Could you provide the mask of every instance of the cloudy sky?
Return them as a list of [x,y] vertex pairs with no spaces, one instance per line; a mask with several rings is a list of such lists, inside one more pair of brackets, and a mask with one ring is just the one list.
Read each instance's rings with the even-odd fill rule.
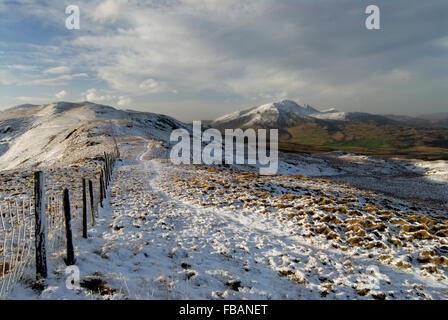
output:
[[[448,110],[448,1],[444,0],[196,0],[69,0],[0,0],[0,109],[24,103],[42,104],[57,101],[91,101],[119,107],[169,114],[182,120],[209,119],[237,110],[287,98],[322,109],[332,107],[345,111],[359,111],[416,115]],[[381,9],[381,30],[365,29],[366,6],[376,4]],[[67,30],[65,8],[69,5],[79,5],[81,30]]]

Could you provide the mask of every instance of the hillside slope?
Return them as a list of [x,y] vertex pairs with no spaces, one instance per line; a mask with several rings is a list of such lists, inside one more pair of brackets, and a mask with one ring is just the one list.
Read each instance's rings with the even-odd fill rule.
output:
[[[1,170],[0,175],[0,210],[20,199],[32,199],[34,167],[44,168],[46,196],[54,200],[48,209],[56,213],[61,206],[57,203],[63,189],[69,188],[77,261],[83,285],[78,291],[66,288],[65,238],[60,236],[61,246],[51,246],[49,277],[41,290],[36,290],[34,270],[30,267],[11,292],[10,299],[348,299],[446,299],[448,258],[447,225],[448,163],[382,159],[341,152],[313,155],[280,152],[278,175],[260,176],[257,167],[246,165],[174,165],[166,158],[169,150],[168,138],[173,129],[191,127],[166,116],[128,111],[87,103],[56,103],[42,106],[23,106],[1,113],[2,137],[6,152],[2,154],[17,163],[16,170]],[[88,225],[88,239],[81,239],[82,177],[93,181],[94,194],[98,195],[102,153],[115,146],[116,140],[120,153],[103,206],[95,205],[99,210],[94,226]],[[34,141],[35,135],[44,142]],[[11,165],[3,159],[3,166]]]
[[387,116],[358,112],[342,112],[335,109],[320,111],[307,105],[301,106],[290,100],[281,101],[226,115],[208,123],[208,126],[223,130],[227,128],[266,128],[279,129],[280,149],[286,151],[315,153],[342,150],[358,153],[391,157],[419,158],[428,160],[441,159],[448,159],[448,129],[434,125],[434,120],[422,119],[413,120],[409,117]]
[[122,160],[118,163],[107,199],[94,227],[89,228],[89,240],[77,241],[79,256],[77,264],[81,271],[82,279],[102,284],[99,292],[86,285],[79,290],[68,290],[65,286],[65,264],[59,255],[50,262],[57,267],[49,276],[47,288],[39,293],[28,284],[35,279],[31,275],[12,292],[12,298],[53,299],[413,299],[447,299],[447,273],[448,259],[446,210],[434,205],[423,206],[325,179],[296,176],[261,176],[256,173],[219,166],[186,165],[174,166],[154,153],[151,140],[137,139],[121,148]]
[[167,116],[133,111],[124,111],[115,109],[109,106],[100,105],[88,102],[78,103],[59,102],[46,105],[25,105],[8,109],[0,113],[0,170],[43,165],[48,166],[63,165],[74,161],[80,158],[100,154],[112,141],[111,136],[127,136],[125,135],[152,137],[159,140],[168,141],[171,131],[176,128],[189,128],[185,124]]

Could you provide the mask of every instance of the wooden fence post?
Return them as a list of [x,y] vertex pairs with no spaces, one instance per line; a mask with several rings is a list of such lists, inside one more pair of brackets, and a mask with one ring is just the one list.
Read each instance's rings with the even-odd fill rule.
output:
[[103,173],[101,170],[99,178],[99,185],[100,193],[99,191],[100,197],[100,203],[101,209],[103,206],[103,200],[104,192],[103,177]]
[[88,183],[89,187],[90,204],[91,212],[91,225],[94,226],[95,224],[95,219],[94,210],[95,212],[94,205],[94,201],[93,188],[93,184],[91,180],[90,179]]
[[73,241],[72,231],[71,224],[71,217],[70,206],[69,193],[68,189],[64,189],[63,194],[63,204],[65,220],[66,232],[66,246],[67,250],[66,265],[70,266],[75,264],[75,259]]
[[112,153],[110,157],[111,165],[111,175],[112,177],[112,173],[115,165],[115,158],[113,154]]
[[34,174],[35,217],[35,242],[36,274],[36,279],[43,279],[47,278],[47,268],[46,245],[46,222],[44,186],[44,179],[43,172],[39,171]]
[[110,182],[112,178],[113,165],[112,161],[112,157],[110,153],[108,156],[109,166],[109,178]]
[[109,176],[108,163],[108,158],[106,152],[104,152],[104,156],[105,164],[104,162],[105,174],[105,178],[106,190],[108,186],[109,177],[108,179]]
[[105,176],[106,184],[106,189],[105,187],[106,191],[107,191],[109,184],[109,167],[107,163],[106,165],[105,170],[106,178]]
[[106,194],[107,188],[107,174],[105,170],[105,169],[102,170],[103,178],[103,199],[106,199],[107,197],[107,192]]
[[107,164],[109,176],[110,177],[111,168],[110,165],[111,165],[110,160],[110,156],[111,155],[107,154]]
[[112,172],[112,163],[111,156],[112,155],[108,154],[108,161],[109,177],[109,181],[111,180]]
[[87,199],[86,184],[86,180],[84,177],[82,180],[82,234],[83,238],[87,238]]

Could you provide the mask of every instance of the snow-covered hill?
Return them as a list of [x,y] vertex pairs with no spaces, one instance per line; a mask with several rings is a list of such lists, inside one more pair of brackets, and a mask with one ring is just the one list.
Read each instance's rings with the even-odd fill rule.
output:
[[309,122],[315,122],[320,120],[329,121],[348,121],[352,120],[363,121],[374,121],[381,124],[388,123],[396,123],[396,121],[383,116],[359,112],[343,112],[333,108],[321,111],[314,108],[307,104],[302,106],[291,100],[282,100],[284,101],[270,103],[249,109],[232,113],[218,118],[210,122],[210,126],[221,129],[224,128],[233,128],[237,127],[244,128],[256,127],[275,128],[279,129],[292,127]]
[[301,122],[305,121],[312,115],[320,112],[308,105],[302,106],[290,100],[284,100],[282,101],[263,105],[246,110],[235,112],[221,117],[211,122],[209,126],[217,128],[229,128],[238,127],[242,128],[255,127],[288,127],[296,125]]
[[127,135],[151,137],[158,140],[168,141],[172,129],[188,126],[168,116],[132,111],[126,111],[118,110],[108,106],[85,102],[79,103],[57,102],[46,105],[23,105],[11,108],[0,113],[0,170],[10,169],[24,166],[53,165],[66,162],[89,154],[89,149],[95,149],[104,142],[110,143],[109,135],[120,136]]
[[[89,228],[89,239],[76,239],[81,285],[79,290],[67,289],[63,252],[51,259],[52,270],[43,291],[32,290],[35,275],[31,272],[14,288],[10,298],[15,299],[338,299],[447,299],[448,251],[446,209],[433,203],[423,204],[357,188],[346,183],[336,183],[326,179],[289,175],[261,176],[254,172],[219,166],[184,165],[176,166],[154,154],[151,140],[137,139],[120,149],[122,156],[114,172],[110,190],[95,226]],[[339,153],[327,155],[372,166],[380,160]]]
[[[94,158],[113,148],[113,136],[124,145],[129,141],[141,138],[152,141],[151,152],[161,157],[167,157],[170,145],[169,138],[173,129],[182,128],[190,130],[192,126],[163,115],[126,110],[118,110],[113,107],[86,102],[79,103],[57,102],[46,105],[24,105],[11,108],[0,113],[0,171],[22,168],[64,167],[86,158]],[[349,182],[359,186],[391,193],[401,197],[413,197],[434,201],[442,201],[448,192],[446,184],[440,182],[448,181],[446,170],[447,161],[434,162],[405,160],[397,161],[378,158],[378,161],[371,162],[369,157],[352,155],[351,159],[342,154],[305,154],[280,152],[278,173],[286,175],[302,175],[312,177],[331,177],[336,180]],[[334,109],[320,112],[309,106],[301,106],[288,99],[280,103],[270,104],[221,118],[223,124],[246,117],[251,117],[253,122],[267,123],[270,114],[272,123],[278,120],[278,114],[285,123],[297,119],[306,119],[319,116],[334,116],[342,113]],[[245,165],[237,165],[240,169],[252,171],[259,168]],[[420,191],[413,188],[415,184],[423,186]],[[290,114],[298,116],[287,119]]]
[[[260,176],[256,167],[247,165],[230,166],[174,165],[166,157],[169,145],[167,141],[173,129],[191,127],[167,116],[116,109],[87,102],[73,103],[60,102],[42,106],[30,105],[16,107],[0,113],[0,169],[29,167],[23,170],[0,171],[0,200],[6,204],[20,197],[31,198],[33,194],[32,176],[35,166],[45,166],[47,195],[58,195],[63,188],[70,188],[73,217],[81,217],[81,176],[92,179],[95,191],[99,189],[98,177],[101,154],[117,141],[120,153],[104,203],[93,226],[89,226],[88,239],[81,239],[80,224],[74,223],[77,264],[80,270],[81,289],[67,289],[63,245],[49,256],[49,277],[41,291],[36,290],[34,269],[28,268],[8,298],[13,299],[332,299],[446,299],[448,284],[448,232],[446,199],[448,194],[447,161],[434,162],[385,159],[342,152],[319,154],[279,153],[279,173],[272,176]],[[318,110],[286,102],[246,112],[246,116],[262,120],[265,114],[294,114],[303,119],[313,119]],[[336,114],[337,110],[327,110],[318,114]]]

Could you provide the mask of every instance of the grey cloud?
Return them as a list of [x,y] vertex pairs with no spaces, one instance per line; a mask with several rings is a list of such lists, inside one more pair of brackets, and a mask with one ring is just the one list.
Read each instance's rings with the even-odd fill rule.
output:
[[[298,97],[318,107],[336,106],[344,110],[405,113],[417,112],[423,102],[427,111],[442,111],[446,108],[447,94],[443,86],[447,82],[448,66],[448,2],[444,0],[419,1],[397,0],[337,0],[254,0],[250,1],[224,0],[170,0],[148,1],[130,0],[115,11],[112,20],[102,19],[95,10],[101,1],[80,1],[81,12],[85,12],[84,31],[62,43],[76,66],[83,66],[94,71],[116,91],[116,96],[129,94],[134,100],[142,104],[154,94],[167,93],[167,100],[172,99],[174,105],[179,105],[182,98],[189,97],[188,103],[204,104],[211,92],[215,92],[217,100],[216,116],[237,109],[234,101],[240,101],[245,105],[265,104],[268,97]],[[365,8],[372,3],[381,8],[382,31],[369,31],[364,28]],[[40,15],[44,10],[30,1],[24,1]],[[163,84],[159,90],[141,84],[146,82]],[[227,103],[229,110],[221,109]],[[46,0],[47,5],[54,2]]]

